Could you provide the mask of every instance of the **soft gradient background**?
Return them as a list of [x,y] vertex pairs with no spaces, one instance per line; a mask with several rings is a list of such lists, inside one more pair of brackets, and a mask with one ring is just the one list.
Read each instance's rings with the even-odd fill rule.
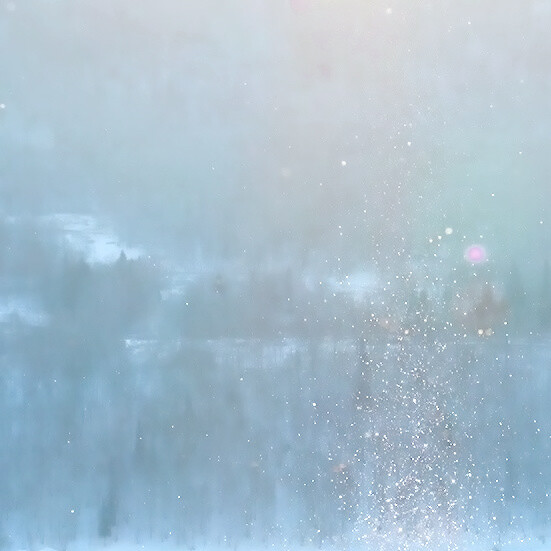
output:
[[551,378],[551,182],[551,1],[537,0],[0,0],[0,549],[212,549],[415,549],[544,549],[551,536]]

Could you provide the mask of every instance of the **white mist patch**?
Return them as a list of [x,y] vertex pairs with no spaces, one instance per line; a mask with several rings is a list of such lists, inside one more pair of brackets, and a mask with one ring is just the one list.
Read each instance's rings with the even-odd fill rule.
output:
[[42,309],[38,303],[30,298],[23,296],[0,296],[0,323],[11,323],[15,318],[20,320],[23,324],[34,326],[43,326],[48,323],[49,317],[47,313]]
[[197,273],[188,272],[184,270],[179,270],[172,273],[168,278],[167,287],[161,291],[161,296],[163,300],[165,300],[176,297],[184,296],[193,285],[205,275],[199,272]]
[[377,276],[370,272],[363,271],[359,272],[355,272],[338,277],[330,277],[327,283],[328,287],[335,293],[344,293],[352,295],[356,301],[360,301],[364,300],[376,291],[380,282]]
[[43,221],[52,225],[60,232],[65,245],[70,249],[83,255],[86,261],[92,263],[114,263],[123,251],[128,259],[135,259],[144,255],[144,251],[137,247],[128,246],[121,241],[110,228],[104,226],[93,216],[85,214],[71,213],[58,213],[43,217]]

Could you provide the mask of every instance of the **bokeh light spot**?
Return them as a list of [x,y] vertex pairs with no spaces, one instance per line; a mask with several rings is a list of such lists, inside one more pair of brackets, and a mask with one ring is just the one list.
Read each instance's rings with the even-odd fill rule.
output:
[[487,255],[486,251],[484,247],[480,245],[470,245],[465,252],[465,259],[469,262],[474,264],[478,264],[483,262],[487,260]]

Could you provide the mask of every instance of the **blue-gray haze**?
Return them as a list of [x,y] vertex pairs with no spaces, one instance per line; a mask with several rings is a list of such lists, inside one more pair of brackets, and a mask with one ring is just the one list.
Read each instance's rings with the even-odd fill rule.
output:
[[550,138],[551,128],[551,3],[547,0],[339,0],[1,0],[0,15],[0,549],[92,549],[121,546],[181,549],[233,548],[402,550],[409,549],[533,549],[551,537],[551,230]]

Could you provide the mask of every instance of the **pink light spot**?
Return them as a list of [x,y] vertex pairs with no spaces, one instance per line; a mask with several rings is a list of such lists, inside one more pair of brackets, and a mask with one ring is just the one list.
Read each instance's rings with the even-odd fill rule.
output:
[[486,251],[483,246],[479,245],[472,245],[467,248],[465,255],[465,259],[469,262],[474,264],[478,264],[483,262],[487,260],[487,256]]

